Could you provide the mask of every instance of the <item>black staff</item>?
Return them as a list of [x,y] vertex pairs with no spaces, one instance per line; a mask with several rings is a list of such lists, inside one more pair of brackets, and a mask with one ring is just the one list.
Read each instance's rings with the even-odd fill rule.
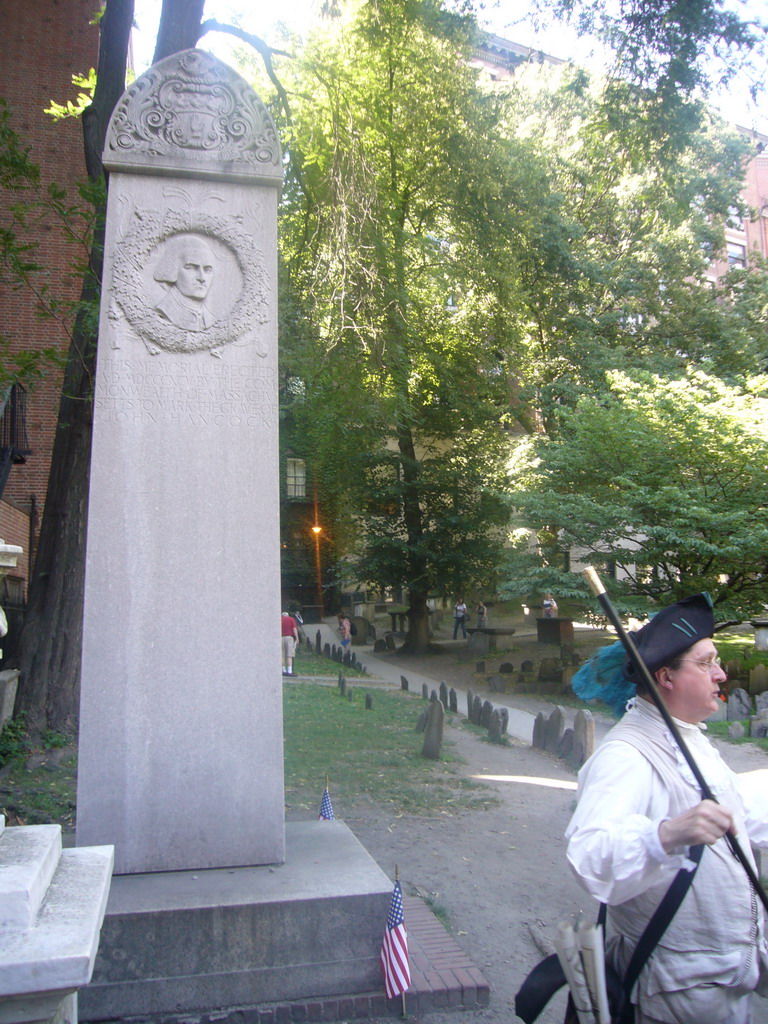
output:
[[[638,651],[632,639],[624,628],[614,607],[595,569],[589,566],[582,573],[616,631],[627,653],[640,675],[666,725],[678,746],[693,774],[702,794],[702,799],[718,802],[710,789],[661,697],[655,680]],[[731,850],[744,869],[756,894],[761,900],[764,906],[768,911],[768,897],[733,832],[727,832],[725,838]]]

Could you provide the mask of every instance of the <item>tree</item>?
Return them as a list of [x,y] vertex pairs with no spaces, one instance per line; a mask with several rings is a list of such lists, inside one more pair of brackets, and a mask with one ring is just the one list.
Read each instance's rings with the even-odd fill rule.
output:
[[492,329],[502,321],[497,297],[489,293],[477,249],[483,223],[476,218],[483,194],[496,192],[515,167],[497,142],[498,104],[476,88],[468,57],[474,29],[472,20],[446,11],[434,0],[417,3],[360,4],[309,47],[290,84],[292,117],[284,132],[298,174],[287,183],[281,246],[292,297],[301,311],[288,338],[285,364],[305,385],[292,405],[326,497],[338,506],[347,501],[347,519],[358,542],[351,578],[409,592],[408,651],[426,651],[429,639],[428,597],[492,585],[507,510],[502,495],[505,438],[501,419],[507,395]]
[[[617,575],[611,586],[618,602],[628,610],[647,609],[647,601],[665,603],[704,589],[710,592],[720,617],[743,619],[758,613],[768,600],[768,483],[764,475],[768,449],[768,394],[765,377],[751,380],[747,386],[733,387],[700,371],[693,370],[674,379],[642,374],[610,373],[605,395],[584,398],[563,419],[563,431],[555,438],[541,437],[532,442],[516,478],[522,489],[513,495],[519,526],[554,531],[559,552],[569,551],[581,560],[609,566]],[[508,591],[522,594],[543,589],[582,595],[586,590],[552,558],[545,564],[521,543]]]

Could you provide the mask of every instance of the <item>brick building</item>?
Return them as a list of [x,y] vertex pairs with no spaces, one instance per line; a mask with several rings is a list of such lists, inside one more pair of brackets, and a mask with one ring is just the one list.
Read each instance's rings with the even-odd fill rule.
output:
[[[86,178],[80,120],[69,118],[56,122],[43,111],[55,100],[62,103],[78,94],[71,77],[96,66],[98,47],[98,26],[89,24],[100,7],[99,0],[4,0],[0,8],[0,96],[10,108],[10,126],[29,149],[30,158],[41,167],[41,191],[53,182],[66,188],[68,201],[77,202],[76,184]],[[29,564],[33,555],[45,497],[62,380],[61,370],[50,367],[43,380],[26,395],[26,461],[12,465],[0,504],[0,538],[25,550],[15,574],[7,579],[5,604],[16,604],[25,598]],[[68,324],[41,315],[31,288],[12,288],[0,280],[0,301],[4,314],[0,334],[9,344],[10,353],[52,347],[65,354],[69,343]],[[80,288],[77,276],[70,273],[73,263],[84,256],[82,247],[70,239],[53,217],[33,218],[23,238],[39,245],[32,258],[46,269],[34,280],[37,286],[46,285],[59,301],[76,301]],[[20,199],[2,188],[1,223],[7,223],[9,203]],[[0,387],[0,404],[5,399],[5,388]]]

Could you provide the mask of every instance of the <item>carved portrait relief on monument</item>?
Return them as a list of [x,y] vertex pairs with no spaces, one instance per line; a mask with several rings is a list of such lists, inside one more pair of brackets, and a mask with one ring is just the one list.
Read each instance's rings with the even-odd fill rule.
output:
[[109,315],[115,326],[124,317],[152,354],[160,350],[176,352],[208,351],[217,356],[222,348],[233,343],[253,342],[259,355],[265,354],[257,329],[269,320],[268,279],[263,256],[238,216],[205,212],[184,187],[170,190],[181,203],[171,210],[134,209],[123,218],[123,229],[114,250],[112,302]]

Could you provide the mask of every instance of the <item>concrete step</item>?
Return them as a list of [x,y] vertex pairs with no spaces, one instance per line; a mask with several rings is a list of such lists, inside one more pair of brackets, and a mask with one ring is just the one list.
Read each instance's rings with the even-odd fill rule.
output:
[[0,830],[0,929],[11,928],[27,929],[33,926],[59,862],[62,850],[61,829],[60,825],[13,826]]

